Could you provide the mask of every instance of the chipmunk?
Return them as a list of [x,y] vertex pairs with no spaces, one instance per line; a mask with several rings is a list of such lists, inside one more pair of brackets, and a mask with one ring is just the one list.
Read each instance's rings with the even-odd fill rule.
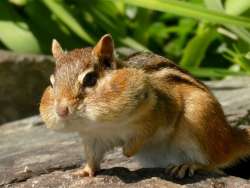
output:
[[56,61],[55,71],[50,77],[51,85],[46,88],[42,97],[40,107],[40,114],[48,128],[78,132],[82,139],[86,163],[85,167],[73,174],[81,176],[94,176],[100,168],[100,164],[105,152],[118,146],[122,147],[124,155],[128,157],[136,156],[143,165],[159,167],[166,167],[166,172],[173,177],[181,178],[194,175],[198,170],[215,171],[234,163],[239,159],[250,155],[250,133],[249,129],[232,128],[227,122],[221,106],[209,89],[201,82],[169,60],[160,56],[149,53],[141,53],[133,55],[122,62],[117,61],[114,55],[114,43],[110,34],[105,34],[93,48],[83,48],[65,52],[55,39],[52,43],[52,53]]

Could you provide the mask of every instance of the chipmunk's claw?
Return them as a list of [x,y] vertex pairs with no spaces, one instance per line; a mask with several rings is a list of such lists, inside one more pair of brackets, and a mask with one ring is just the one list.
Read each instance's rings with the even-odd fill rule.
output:
[[180,165],[170,165],[166,168],[165,172],[169,175],[176,178],[181,179],[185,177],[186,176],[192,177],[199,168],[200,170],[200,165],[194,164],[184,164]]

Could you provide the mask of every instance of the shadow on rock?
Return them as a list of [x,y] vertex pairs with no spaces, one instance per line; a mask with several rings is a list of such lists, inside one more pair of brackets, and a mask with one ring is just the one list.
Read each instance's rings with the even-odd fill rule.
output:
[[149,179],[154,177],[180,184],[182,185],[187,184],[195,183],[204,180],[208,178],[219,178],[224,176],[216,174],[208,173],[197,173],[195,176],[191,177],[186,177],[182,179],[178,179],[174,178],[171,177],[166,174],[164,168],[144,168],[133,171],[130,171],[129,169],[121,167],[113,167],[115,168],[106,169],[102,169],[98,174],[98,175],[111,176],[115,176],[125,183],[136,183],[146,179]]
[[248,157],[243,160],[237,161],[239,162],[234,165],[225,169],[224,171],[228,174],[234,176],[240,177],[242,178],[249,179],[250,177],[250,157]]

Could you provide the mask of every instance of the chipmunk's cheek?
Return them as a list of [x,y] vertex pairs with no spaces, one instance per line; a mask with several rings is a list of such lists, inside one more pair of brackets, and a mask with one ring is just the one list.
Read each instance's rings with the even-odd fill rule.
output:
[[96,121],[98,118],[98,111],[97,107],[96,107],[91,104],[92,105],[86,105],[83,111],[81,112],[84,114],[81,114],[85,117],[87,117],[85,118],[92,121]]
[[80,111],[79,112],[81,117],[82,117],[87,120],[94,121],[99,121],[97,120],[101,119],[103,113],[102,106],[99,102],[97,102],[94,98],[90,97],[91,98],[85,98],[84,103],[79,106]]
[[43,120],[44,121],[47,128],[52,128],[56,126],[57,124],[57,120],[55,112],[54,103],[54,99],[53,90],[50,86],[48,87],[47,87],[42,97],[39,110],[40,110],[40,114]]

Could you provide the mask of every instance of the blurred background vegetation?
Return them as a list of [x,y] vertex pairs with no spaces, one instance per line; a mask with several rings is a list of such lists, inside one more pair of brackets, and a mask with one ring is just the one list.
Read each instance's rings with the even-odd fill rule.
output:
[[205,78],[220,78],[229,75],[250,75],[250,0],[0,0],[0,48],[10,50],[21,53],[35,53],[50,54],[50,49],[52,38],[56,38],[67,50],[78,47],[91,46],[105,33],[111,33],[115,41],[116,47],[127,47],[145,51],[149,50],[169,58],[173,60],[197,76]]

